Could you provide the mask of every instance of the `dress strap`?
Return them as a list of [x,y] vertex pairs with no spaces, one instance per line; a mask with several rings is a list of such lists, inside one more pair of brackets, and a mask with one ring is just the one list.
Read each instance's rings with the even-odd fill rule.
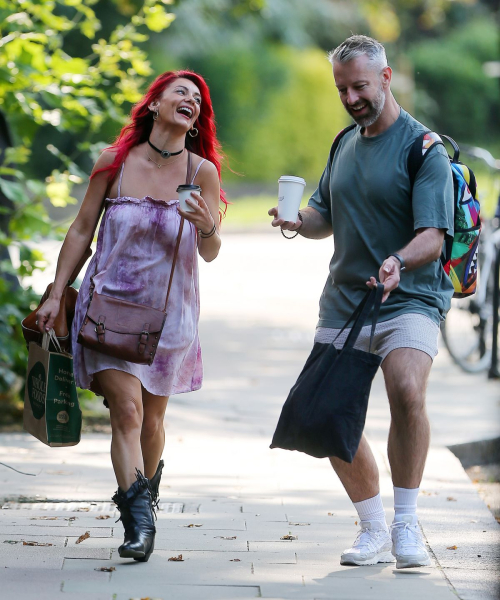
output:
[[124,169],[124,163],[123,161],[121,168],[118,184],[117,193],[117,197],[120,198],[121,196],[121,186]]
[[206,159],[203,158],[200,162],[196,169],[193,177],[190,183],[193,184],[196,177],[198,173],[200,168],[205,161]]

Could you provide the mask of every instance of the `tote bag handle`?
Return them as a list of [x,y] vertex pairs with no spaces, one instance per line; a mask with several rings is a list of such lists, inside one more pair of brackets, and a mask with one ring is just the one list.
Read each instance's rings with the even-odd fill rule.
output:
[[376,288],[370,288],[366,293],[362,300],[353,312],[341,330],[335,338],[334,341],[338,338],[351,322],[353,323],[351,330],[344,345],[344,348],[352,348],[354,345],[373,307],[373,313],[369,349],[370,353],[378,317],[384,291],[384,284],[377,282]]

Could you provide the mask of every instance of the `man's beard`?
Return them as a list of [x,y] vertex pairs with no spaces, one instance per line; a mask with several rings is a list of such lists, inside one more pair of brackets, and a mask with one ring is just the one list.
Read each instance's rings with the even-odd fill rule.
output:
[[365,128],[371,126],[376,122],[383,110],[386,97],[381,86],[377,95],[372,101],[364,100],[357,104],[366,104],[368,109],[367,114],[359,118],[350,106],[345,106],[347,112],[359,126]]

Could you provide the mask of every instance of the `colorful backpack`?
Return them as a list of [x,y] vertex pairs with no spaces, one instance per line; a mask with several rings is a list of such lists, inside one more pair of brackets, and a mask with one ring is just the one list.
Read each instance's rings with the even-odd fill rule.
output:
[[462,298],[475,294],[477,283],[477,273],[478,249],[481,227],[479,202],[476,197],[477,191],[476,180],[473,172],[465,165],[459,161],[460,148],[453,139],[445,135],[440,136],[433,132],[427,132],[420,135],[413,144],[408,155],[408,171],[412,188],[417,174],[425,159],[430,154],[429,150],[435,146],[444,145],[441,137],[446,139],[452,145],[454,152],[453,158],[449,157],[454,187],[454,238],[445,240],[445,249],[441,257],[443,268],[450,278],[454,287],[454,298]]

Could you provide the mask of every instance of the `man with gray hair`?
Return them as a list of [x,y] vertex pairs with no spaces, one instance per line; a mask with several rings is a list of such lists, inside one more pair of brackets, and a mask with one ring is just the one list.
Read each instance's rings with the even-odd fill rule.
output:
[[[374,351],[383,357],[382,367],[391,411],[388,450],[394,488],[394,521],[388,529],[380,494],[378,468],[364,436],[351,465],[333,456],[330,461],[359,514],[361,529],[352,547],[342,553],[341,564],[370,565],[397,560],[397,568],[431,565],[416,516],[417,497],[430,441],[430,429],[425,406],[425,390],[432,362],[437,353],[439,325],[449,308],[454,287],[441,266],[440,258],[444,237],[453,235],[453,193],[451,172],[446,151],[440,145],[427,157],[411,188],[407,167],[408,153],[415,139],[427,129],[399,106],[390,89],[392,75],[383,46],[372,38],[354,34],[329,54],[336,86],[342,103],[356,125],[340,137],[337,149],[329,158],[317,189],[295,223],[279,219],[276,207],[270,210],[273,226],[296,232],[307,238],[320,239],[334,234],[335,247],[328,278],[320,302],[320,317],[314,341],[342,346],[350,330],[335,338],[364,294],[367,286],[374,286],[378,278],[384,285],[384,296],[374,340]],[[355,345],[368,352],[370,329],[367,325]]]

